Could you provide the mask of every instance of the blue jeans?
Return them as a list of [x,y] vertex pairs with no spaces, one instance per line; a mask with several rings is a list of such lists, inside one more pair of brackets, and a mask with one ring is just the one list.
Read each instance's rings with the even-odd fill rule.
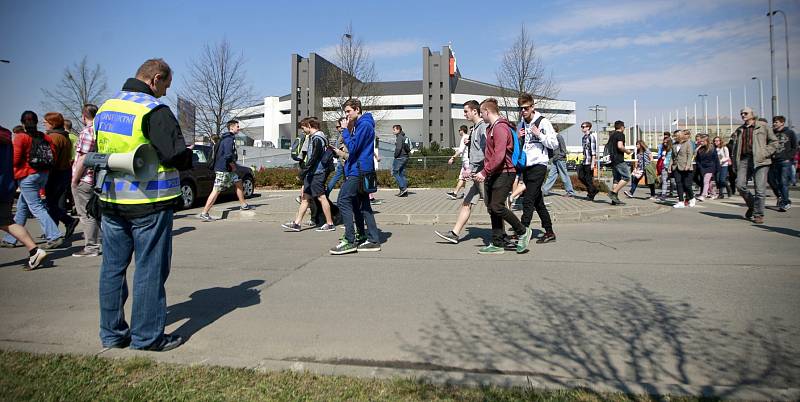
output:
[[[14,222],[24,227],[30,212],[38,221],[45,236],[48,241],[53,241],[63,236],[56,224],[49,215],[44,202],[39,195],[39,191],[45,187],[48,177],[48,173],[35,173],[19,180],[20,196],[17,205],[17,209]],[[6,234],[3,239],[6,243],[16,244],[16,239],[9,234]]]
[[327,184],[326,196],[329,196],[339,179],[344,176],[344,162],[339,162],[341,163],[337,163],[335,171],[333,176]]
[[781,201],[781,206],[792,203],[789,197],[789,192],[788,188],[791,181],[792,169],[794,168],[793,161],[785,160],[781,161],[773,162],[770,166],[768,174],[768,182],[776,197],[779,197]]
[[393,160],[392,170],[392,174],[397,182],[400,190],[405,190],[407,187],[407,181],[405,175],[405,169],[409,158],[397,158]]
[[553,161],[549,168],[548,176],[542,190],[543,194],[547,195],[555,183],[557,174],[560,177],[566,191],[570,196],[575,194],[566,166],[566,161],[562,160],[556,160],[558,161]]
[[[102,242],[103,256],[100,272],[99,288],[100,320],[100,340],[105,347],[120,343],[130,337],[132,349],[142,349],[161,342],[166,321],[166,295],[164,286],[170,271],[172,244],[173,210],[168,209],[137,218],[130,219],[108,214],[102,215],[101,229],[103,234]],[[135,251],[136,256],[133,280],[133,299],[130,329],[125,319],[124,308],[128,295],[126,271]]]
[[337,202],[345,229],[345,239],[350,243],[355,245],[355,230],[362,236],[366,233],[364,225],[366,224],[367,239],[372,243],[380,244],[380,239],[378,229],[371,206],[368,194],[358,194],[359,177],[355,176],[347,176],[340,189]]

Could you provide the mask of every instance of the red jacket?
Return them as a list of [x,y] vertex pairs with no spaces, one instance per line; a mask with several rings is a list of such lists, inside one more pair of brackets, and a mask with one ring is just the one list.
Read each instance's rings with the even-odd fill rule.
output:
[[[26,133],[18,133],[14,135],[13,142],[13,168],[15,180],[19,180],[32,174],[39,172],[28,164],[28,158],[32,142],[32,137]],[[56,151],[49,136],[39,132],[50,145],[54,155],[56,154]],[[47,172],[47,170],[43,170],[42,172]]]
[[512,127],[506,118],[500,117],[496,122],[488,127],[486,133],[486,142],[484,154],[485,158],[483,173],[486,178],[498,173],[517,172],[512,162],[513,146],[513,136]]

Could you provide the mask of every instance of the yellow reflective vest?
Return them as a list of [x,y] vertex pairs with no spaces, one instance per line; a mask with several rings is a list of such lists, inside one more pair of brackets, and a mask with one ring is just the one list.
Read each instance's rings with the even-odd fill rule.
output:
[[[145,93],[122,91],[101,105],[94,121],[98,149],[98,153],[126,153],[134,151],[141,144],[151,143],[144,135],[142,125],[144,117],[163,103],[154,97]],[[109,171],[102,185],[102,191],[99,197],[104,202],[119,204],[148,204],[169,200],[180,196],[180,178],[177,169],[169,168],[159,164],[157,177],[141,180],[128,173]]]

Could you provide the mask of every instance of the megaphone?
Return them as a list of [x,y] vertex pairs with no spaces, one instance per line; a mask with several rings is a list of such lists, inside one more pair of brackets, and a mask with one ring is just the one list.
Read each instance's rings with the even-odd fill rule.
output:
[[155,177],[157,173],[159,162],[156,152],[150,144],[140,144],[134,151],[126,153],[113,153],[109,154],[95,153],[88,153],[84,161],[84,166],[96,169],[127,173],[134,176],[139,180],[147,180]]

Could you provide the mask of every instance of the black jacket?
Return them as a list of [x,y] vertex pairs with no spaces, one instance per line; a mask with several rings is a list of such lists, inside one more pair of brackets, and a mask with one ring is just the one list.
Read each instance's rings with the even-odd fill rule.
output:
[[394,159],[401,158],[408,158],[410,150],[408,145],[406,143],[406,137],[405,133],[401,131],[401,132],[396,135],[395,149],[394,154]]
[[[188,170],[192,168],[192,151],[187,146],[176,118],[167,105],[157,107],[145,116],[142,122],[142,129],[144,135],[155,149],[160,162],[165,166],[175,168],[179,170]],[[131,205],[115,204],[102,202],[103,213],[121,216],[127,218],[135,218],[145,216],[166,209],[173,209],[181,197],[175,199],[151,204]],[[153,96],[151,89],[143,82],[134,78],[129,78],[123,86],[122,91],[140,92]]]

